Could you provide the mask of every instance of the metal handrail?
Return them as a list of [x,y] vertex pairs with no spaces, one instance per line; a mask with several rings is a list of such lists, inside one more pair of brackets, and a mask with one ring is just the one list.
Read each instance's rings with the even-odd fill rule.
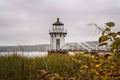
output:
[[66,29],[62,30],[64,29],[53,29],[55,30],[51,29],[50,28],[49,33],[67,33],[67,30]]

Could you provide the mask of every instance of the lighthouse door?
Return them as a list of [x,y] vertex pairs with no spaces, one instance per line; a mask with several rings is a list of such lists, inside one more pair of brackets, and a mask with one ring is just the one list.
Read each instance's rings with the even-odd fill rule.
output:
[[60,48],[60,39],[56,39],[56,50],[59,50]]

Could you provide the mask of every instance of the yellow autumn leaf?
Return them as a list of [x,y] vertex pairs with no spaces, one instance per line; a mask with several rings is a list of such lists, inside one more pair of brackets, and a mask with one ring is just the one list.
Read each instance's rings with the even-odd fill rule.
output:
[[98,68],[99,68],[101,64],[95,64],[95,67]]

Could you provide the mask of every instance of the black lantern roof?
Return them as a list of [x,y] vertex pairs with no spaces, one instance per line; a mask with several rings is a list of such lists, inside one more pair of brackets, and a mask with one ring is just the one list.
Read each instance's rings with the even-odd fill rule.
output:
[[65,25],[59,21],[59,18],[56,19],[58,20],[54,23],[52,24],[57,26],[58,25]]

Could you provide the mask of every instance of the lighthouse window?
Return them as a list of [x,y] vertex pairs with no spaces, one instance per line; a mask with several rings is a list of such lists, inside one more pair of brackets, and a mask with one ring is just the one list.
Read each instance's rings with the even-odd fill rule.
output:
[[55,26],[53,26],[53,29],[55,29]]
[[56,26],[57,29],[60,27]]

